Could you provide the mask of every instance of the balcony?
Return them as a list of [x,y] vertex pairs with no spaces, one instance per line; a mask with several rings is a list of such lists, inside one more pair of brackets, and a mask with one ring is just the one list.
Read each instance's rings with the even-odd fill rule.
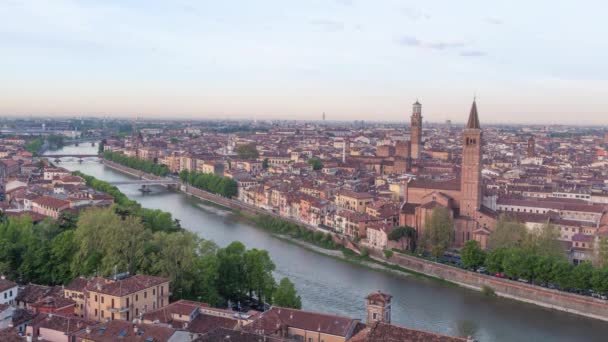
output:
[[128,311],[131,309],[128,307],[123,307],[119,308],[109,308],[109,311],[115,313],[123,313]]

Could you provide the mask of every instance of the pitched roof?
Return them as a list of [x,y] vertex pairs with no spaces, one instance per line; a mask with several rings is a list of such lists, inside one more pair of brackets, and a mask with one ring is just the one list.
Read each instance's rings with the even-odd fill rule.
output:
[[0,292],[2,292],[9,289],[17,286],[17,284],[7,279],[0,279]]
[[471,109],[466,128],[469,129],[480,129],[480,126],[477,109],[476,102],[474,99]]
[[115,296],[123,296],[143,290],[158,285],[169,282],[169,278],[158,277],[138,274],[140,275],[134,275],[127,278],[109,282],[104,284],[100,282],[87,285],[87,290],[94,292],[102,293]]
[[378,341],[387,342],[464,342],[468,340],[466,338],[446,336],[430,332],[411,329],[397,326],[380,322],[376,322],[375,324],[361,331],[351,338],[348,342],[374,342]]
[[257,342],[261,341],[272,342],[277,342],[288,341],[281,338],[270,336],[263,336],[253,333],[243,331],[239,331],[222,328],[218,328],[197,338],[193,342],[221,342],[225,341],[236,342]]
[[136,342],[145,342],[149,341],[158,342],[167,341],[176,333],[174,329],[158,325],[142,324],[132,324],[131,322],[119,320],[114,320],[106,323],[101,323],[86,329],[82,329],[74,334],[78,338],[84,340],[99,342],[129,341]]
[[273,334],[282,327],[290,327],[309,331],[313,331],[331,335],[347,337],[352,327],[358,323],[358,320],[350,318],[327,314],[279,307],[274,307],[260,315],[258,319],[245,327],[257,331],[262,330],[266,334]]

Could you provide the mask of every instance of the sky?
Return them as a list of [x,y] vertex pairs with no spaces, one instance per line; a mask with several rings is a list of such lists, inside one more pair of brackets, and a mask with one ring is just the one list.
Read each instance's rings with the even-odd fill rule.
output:
[[412,103],[420,99],[425,122],[465,122],[473,97],[477,97],[481,123],[608,124],[608,24],[605,19],[608,5],[605,1],[538,0],[532,1],[432,0],[418,1],[366,0],[141,0],[0,0],[0,116],[59,115],[198,118],[320,119],[324,111],[329,120],[409,120]]

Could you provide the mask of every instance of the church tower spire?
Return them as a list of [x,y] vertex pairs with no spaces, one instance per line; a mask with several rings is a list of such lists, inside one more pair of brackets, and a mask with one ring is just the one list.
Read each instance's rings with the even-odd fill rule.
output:
[[419,159],[422,149],[422,125],[421,104],[417,101],[413,105],[413,109],[411,119],[411,159]]
[[470,112],[467,124],[463,133],[463,148],[461,174],[461,192],[460,215],[473,218],[481,206],[482,196],[481,185],[482,149],[482,131],[480,126],[476,102],[474,99]]

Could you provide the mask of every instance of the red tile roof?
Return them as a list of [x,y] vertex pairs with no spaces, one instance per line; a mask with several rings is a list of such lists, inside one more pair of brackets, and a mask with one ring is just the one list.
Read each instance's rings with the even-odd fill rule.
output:
[[134,275],[127,278],[107,283],[96,282],[95,284],[87,284],[87,290],[94,292],[102,293],[114,296],[123,296],[149,288],[165,283],[169,282],[169,278],[158,277],[146,275]]
[[429,342],[466,342],[467,338],[454,337],[423,331],[406,328],[380,322],[377,322],[370,327],[364,329],[347,341],[350,342]]
[[17,284],[7,279],[0,279],[0,292],[10,289],[17,286]]

